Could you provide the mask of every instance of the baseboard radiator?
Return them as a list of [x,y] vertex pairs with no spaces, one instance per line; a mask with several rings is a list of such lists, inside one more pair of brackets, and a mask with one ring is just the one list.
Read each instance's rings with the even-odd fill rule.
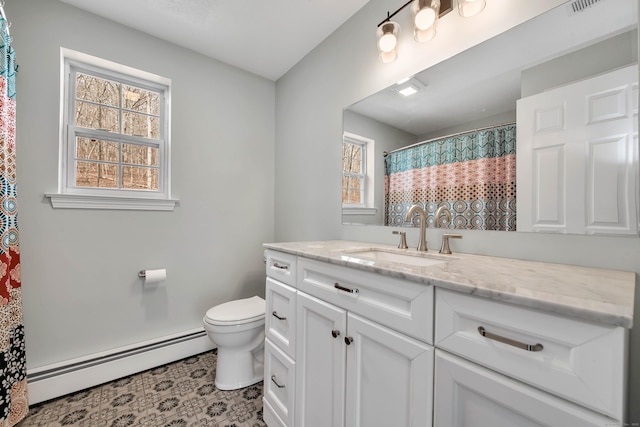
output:
[[37,368],[27,370],[29,404],[31,405],[91,387],[194,355],[211,350],[215,348],[203,328],[197,328],[179,333],[87,356]]

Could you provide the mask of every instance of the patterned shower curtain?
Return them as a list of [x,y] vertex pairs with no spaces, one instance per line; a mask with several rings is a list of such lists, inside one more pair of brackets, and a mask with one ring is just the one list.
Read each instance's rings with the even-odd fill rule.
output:
[[16,186],[15,119],[16,119],[15,54],[11,46],[6,19],[0,18],[0,36],[2,44],[0,51],[0,237],[0,393],[0,427],[13,426],[26,416],[28,408],[26,378],[25,348],[21,288],[20,261],[18,240]]
[[440,226],[457,229],[505,230],[516,231],[516,201],[515,197],[516,173],[516,124],[508,124],[438,139],[391,153],[385,158],[385,224],[393,226],[408,226],[412,223],[405,220],[406,213],[413,204],[419,204],[428,215],[427,226],[435,227],[434,213],[442,205],[451,213],[452,225],[439,222]]

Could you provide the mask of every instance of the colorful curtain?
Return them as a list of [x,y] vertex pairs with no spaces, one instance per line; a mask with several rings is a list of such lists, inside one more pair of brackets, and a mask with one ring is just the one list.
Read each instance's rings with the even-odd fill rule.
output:
[[11,46],[6,19],[0,18],[0,37],[2,44],[0,51],[0,381],[0,427],[13,426],[26,416],[28,408],[26,378],[25,347],[21,290],[20,261],[18,238],[16,188],[15,117],[16,119],[15,54]]
[[413,204],[419,204],[428,215],[427,226],[435,227],[434,213],[443,205],[453,217],[450,225],[439,221],[439,226],[455,229],[471,229],[515,231],[516,227],[516,138],[516,128],[514,123],[438,139],[391,153],[385,158],[385,224],[393,226],[411,226],[411,221],[405,221],[406,213]]

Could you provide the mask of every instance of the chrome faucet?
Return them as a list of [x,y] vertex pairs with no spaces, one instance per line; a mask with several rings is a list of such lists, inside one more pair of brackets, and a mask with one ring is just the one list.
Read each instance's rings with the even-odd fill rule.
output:
[[417,204],[412,205],[406,215],[405,221],[407,222],[412,221],[412,217],[417,211],[420,218],[420,233],[419,242],[417,248],[418,251],[427,251],[426,228],[427,219],[427,215],[425,211]]
[[452,220],[451,214],[448,209],[447,210],[445,206],[441,206],[441,207],[437,209],[434,219],[436,228],[441,227],[440,224],[440,218],[443,213],[444,213],[447,221],[447,229]]

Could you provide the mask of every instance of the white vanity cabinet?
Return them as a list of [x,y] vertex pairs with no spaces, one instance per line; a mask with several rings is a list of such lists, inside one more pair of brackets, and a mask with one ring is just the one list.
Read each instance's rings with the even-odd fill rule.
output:
[[428,344],[432,341],[433,287],[306,259],[300,257],[297,304],[296,391],[296,426],[315,427],[368,427],[397,425],[431,427],[432,409],[433,347]]
[[[350,262],[357,242],[289,243],[300,256],[267,250],[265,375],[264,386],[264,420],[269,427],[431,427],[602,427],[621,426],[625,423],[628,334],[633,318],[632,305],[597,305],[612,295],[627,295],[632,303],[636,275],[632,273],[457,254],[446,265],[432,268],[404,267],[378,262],[374,268]],[[475,296],[495,289],[505,289],[491,298]],[[597,293],[597,297],[575,303],[580,295]],[[554,291],[561,304],[546,302]],[[350,255],[341,258],[335,247]],[[476,287],[465,287],[465,280]],[[622,301],[617,296],[609,301]]]
[[435,427],[457,427],[486,425],[497,426],[596,426],[605,427],[622,424],[625,409],[624,400],[627,331],[622,327],[605,326],[437,288],[435,342],[436,348],[435,379]]
[[433,350],[431,346],[301,292],[298,296],[298,316],[296,410],[296,426],[318,427],[323,426],[339,427],[344,426],[431,426]]
[[[267,251],[265,375],[264,386],[264,419],[268,426],[309,427],[370,427],[396,425],[420,427],[430,427],[432,423],[433,379],[433,287],[302,258],[285,260],[279,252]],[[283,265],[288,265],[288,273],[297,270],[297,282],[294,287],[274,279],[275,275],[292,277],[284,272]],[[280,260],[277,267],[269,267],[276,259]],[[291,312],[292,302],[296,308]]]

